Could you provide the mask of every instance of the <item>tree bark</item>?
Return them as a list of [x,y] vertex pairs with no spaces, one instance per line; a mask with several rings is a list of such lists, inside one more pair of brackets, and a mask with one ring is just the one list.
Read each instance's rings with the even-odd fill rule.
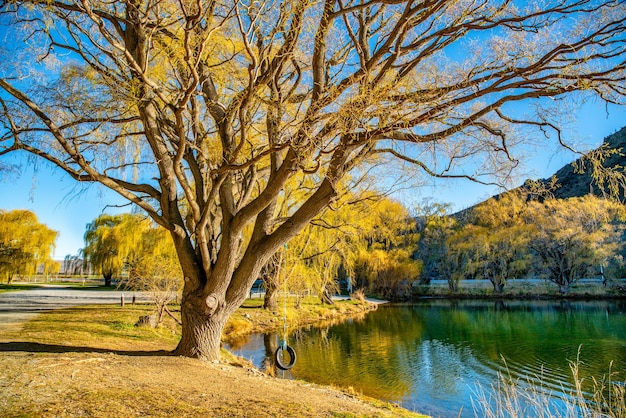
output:
[[278,296],[279,292],[278,291],[279,287],[276,278],[277,277],[269,276],[267,281],[265,283],[266,291],[264,299],[264,309],[271,311],[278,311]]
[[182,331],[182,337],[174,353],[176,355],[195,358],[206,361],[217,361],[220,359],[221,337],[228,315],[224,313],[224,308],[218,306],[216,311],[212,312],[207,306],[206,298],[194,294],[190,294],[181,301]]
[[497,294],[501,294],[503,291],[506,282],[504,280],[500,280],[499,278],[491,276],[489,279],[491,282],[493,286],[494,292]]
[[504,285],[503,283],[497,280],[494,280],[493,282],[492,280],[494,291],[497,294],[501,294],[503,293]]
[[280,266],[283,262],[283,258],[285,255],[277,251],[270,259],[267,264],[263,267],[262,276],[265,288],[264,309],[271,311],[278,311],[278,298],[280,286],[280,280],[281,274],[287,274],[282,271]]
[[329,286],[325,286],[320,297],[322,304],[329,305],[334,305],[333,296],[331,288]]
[[110,273],[103,274],[104,282],[104,284],[107,288],[108,287],[112,286],[112,272],[108,272]]

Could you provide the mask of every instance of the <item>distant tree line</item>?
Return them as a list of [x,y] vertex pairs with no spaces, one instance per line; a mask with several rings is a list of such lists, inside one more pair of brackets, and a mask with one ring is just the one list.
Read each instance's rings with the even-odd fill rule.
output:
[[421,219],[421,237],[416,256],[424,261],[424,268],[421,275],[421,284],[428,284],[432,278],[447,279],[450,291],[457,291],[460,280],[486,279],[491,282],[495,293],[501,293],[509,280],[517,278],[532,277],[542,278],[556,284],[563,295],[569,292],[571,286],[584,277],[617,274],[623,266],[622,256],[625,210],[622,204],[590,195],[566,199],[556,199],[531,193],[511,192],[489,199],[460,216],[449,216],[445,214],[446,207],[441,205],[430,205]]
[[[544,194],[516,191],[494,197],[461,214],[449,215],[447,204],[426,204],[419,208],[420,216],[412,216],[406,207],[394,200],[367,193],[356,195],[347,193],[318,217],[266,264],[260,275],[265,289],[265,307],[276,311],[279,293],[285,289],[300,302],[305,295],[318,295],[323,303],[332,303],[332,295],[341,291],[358,289],[390,299],[410,298],[414,283],[426,285],[433,279],[446,279],[451,292],[458,291],[461,280],[485,279],[490,281],[495,293],[502,293],[508,281],[518,278],[533,277],[553,282],[564,295],[580,278],[603,275],[606,279],[622,274],[623,266],[625,208],[622,204],[590,195],[567,199],[556,199]],[[102,274],[106,285],[111,285],[113,279],[135,289],[148,290],[162,298],[157,304],[160,317],[182,287],[183,275],[171,237],[145,216],[138,214],[104,215],[87,225],[82,255],[94,273]],[[0,211],[0,278],[9,281],[17,275],[35,274],[42,265],[45,272],[53,272],[56,265],[51,256],[58,233],[39,223],[31,211]],[[283,209],[288,214],[289,206],[286,198]]]

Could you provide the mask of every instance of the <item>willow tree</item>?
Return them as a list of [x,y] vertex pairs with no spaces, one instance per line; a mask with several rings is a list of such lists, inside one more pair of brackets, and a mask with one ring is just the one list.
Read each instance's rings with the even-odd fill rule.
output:
[[15,275],[19,274],[28,275],[36,274],[39,268],[43,268],[43,273],[58,272],[59,265],[52,259],[55,242],[58,236],[58,232],[50,229],[46,225],[39,223],[37,217],[33,212],[26,210],[16,210],[8,211],[0,210],[0,277],[10,283]]
[[101,273],[105,281],[105,286],[111,286],[113,276],[121,277],[124,267],[139,257],[144,234],[148,232],[150,225],[150,221],[139,215],[129,214],[123,214],[115,215],[103,214],[87,225],[84,236],[85,246],[82,251],[85,258],[96,272]]
[[[22,151],[51,162],[80,182],[99,182],[138,206],[171,233],[185,277],[182,306],[183,332],[176,353],[213,360],[219,356],[220,337],[225,321],[243,301],[263,265],[335,198],[347,173],[353,179],[388,155],[429,175],[495,182],[515,166],[524,127],[549,129],[557,127],[550,106],[573,102],[572,97],[596,96],[607,102],[624,102],[625,5],[617,0],[506,1],[325,0],[231,1],[184,0],[173,2],[152,0],[102,1],[43,1],[3,1],[0,5],[1,21],[7,25],[12,42],[5,44],[0,74],[2,136],[0,156]],[[310,178],[312,184],[286,216],[276,217],[275,204],[297,173]],[[527,113],[512,105],[534,102]]]
[[527,202],[528,195],[519,191],[512,191],[490,199],[477,206],[468,214],[469,222],[453,235],[451,242],[456,242],[460,247],[452,250],[452,252],[469,252],[469,262],[465,267],[465,271],[470,277],[487,279],[492,283],[494,292],[501,294],[508,280],[526,275],[531,268],[531,255],[529,249],[529,244],[534,225],[524,223],[524,215],[528,208]]
[[148,228],[143,230],[141,234],[141,240],[135,251],[135,256],[128,265],[129,269],[128,275],[122,279],[121,283],[131,289],[148,292],[156,308],[156,325],[162,324],[164,312],[171,316],[175,321],[180,322],[178,318],[172,314],[167,305],[176,299],[181,288],[183,280],[180,266],[171,238],[165,229],[159,227],[150,222]]

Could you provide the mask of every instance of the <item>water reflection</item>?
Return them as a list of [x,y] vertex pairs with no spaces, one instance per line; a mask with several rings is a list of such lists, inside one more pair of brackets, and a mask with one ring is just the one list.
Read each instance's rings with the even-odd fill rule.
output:
[[[600,301],[589,302],[563,301],[522,302],[518,301],[433,301],[411,305],[381,306],[378,310],[363,317],[332,326],[310,327],[290,336],[290,343],[298,353],[298,364],[285,377],[352,388],[369,396],[399,403],[405,407],[436,416],[457,416],[462,409],[462,416],[473,416],[471,399],[478,385],[488,388],[504,368],[503,358],[512,376],[542,386],[544,390],[567,391],[573,387],[568,360],[575,360],[581,343],[582,377],[605,375],[612,360],[615,380],[626,381],[626,307],[624,302]],[[279,339],[278,335],[252,335],[235,353],[251,359],[258,367],[266,367]]]

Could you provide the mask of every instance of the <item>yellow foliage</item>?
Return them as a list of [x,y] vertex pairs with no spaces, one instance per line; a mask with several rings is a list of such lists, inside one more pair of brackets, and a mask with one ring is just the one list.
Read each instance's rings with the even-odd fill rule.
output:
[[45,225],[39,223],[35,214],[27,210],[18,210],[8,211],[0,210],[0,277],[10,282],[15,274],[32,275],[36,273],[39,266],[43,267],[44,274],[53,272],[59,267],[51,258],[58,232],[50,229]]
[[349,277],[355,286],[367,287],[369,291],[382,292],[387,296],[419,277],[422,263],[411,258],[417,239],[415,226],[406,209],[399,203],[386,198],[373,200],[364,197],[375,197],[370,194],[365,194],[359,199],[347,192],[334,208],[326,211],[300,234],[289,243],[287,254],[287,271],[290,289],[320,294],[327,290],[338,291],[335,282],[337,278]]
[[86,245],[83,251],[84,256],[90,263],[95,271],[110,277],[114,276],[120,277],[125,265],[132,259],[137,256],[140,249],[140,244],[144,233],[150,226],[150,222],[142,216],[130,214],[111,215],[103,214],[88,225],[84,238]]
[[623,205],[610,200],[597,198],[591,195],[577,198],[535,200],[521,193],[507,193],[496,198],[492,198],[474,208],[468,217],[469,221],[460,228],[448,234],[441,256],[443,271],[454,289],[459,280],[467,278],[483,278],[491,281],[496,291],[501,291],[507,280],[527,275],[533,271],[556,283],[564,293],[569,286],[590,272],[594,266],[605,265],[616,260],[618,250],[621,246],[621,234],[625,211]]

